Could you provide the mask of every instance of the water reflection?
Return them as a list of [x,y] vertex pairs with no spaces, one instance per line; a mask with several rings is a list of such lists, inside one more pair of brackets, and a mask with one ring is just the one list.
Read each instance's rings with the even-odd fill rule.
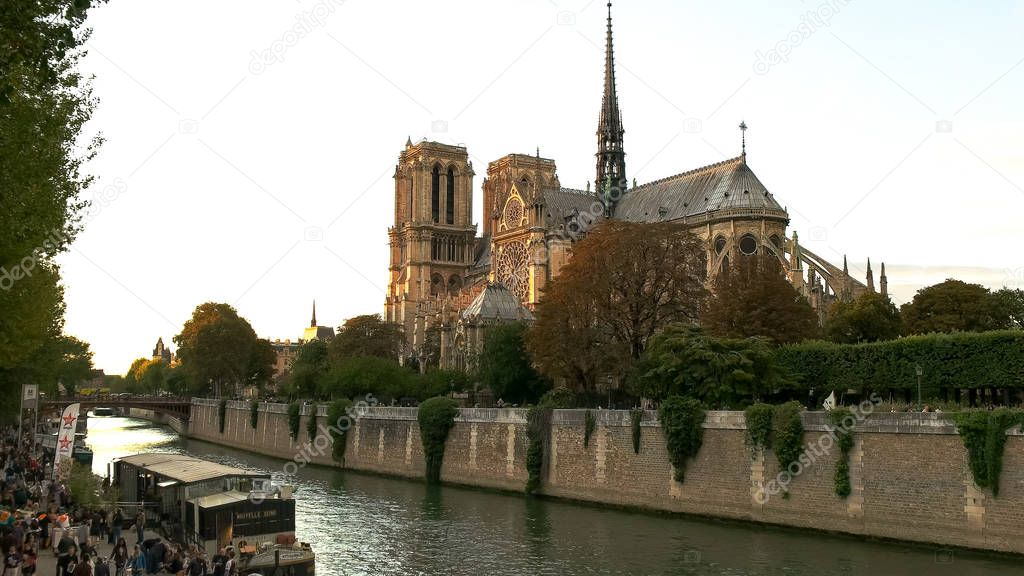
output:
[[864,542],[852,539],[748,525],[635,513],[470,489],[429,487],[416,482],[309,467],[288,476],[281,467],[285,462],[194,440],[178,440],[169,430],[128,419],[90,419],[89,441],[96,453],[95,468],[102,472],[109,457],[136,452],[179,450],[229,464],[270,471],[276,482],[296,485],[298,536],[311,543],[318,555],[317,575],[334,576],[368,574],[519,575],[603,575],[856,576],[881,575],[990,576],[1019,572],[1018,562],[957,552],[951,556],[922,547]]

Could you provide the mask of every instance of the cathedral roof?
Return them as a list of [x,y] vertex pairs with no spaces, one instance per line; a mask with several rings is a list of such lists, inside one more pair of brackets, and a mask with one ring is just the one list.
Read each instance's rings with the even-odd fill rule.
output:
[[747,165],[744,157],[740,156],[645,184],[631,189],[616,206],[615,218],[637,222],[652,222],[662,220],[672,220],[701,215],[714,217],[716,211],[725,210],[768,212],[783,218],[788,218],[786,211],[776,200]]
[[593,204],[598,201],[595,195],[586,191],[562,187],[558,189],[549,189],[542,192],[545,206],[545,227],[550,230],[564,226],[567,220],[575,214],[581,214],[592,212],[594,217],[599,219],[603,216],[600,207],[592,208]]
[[483,321],[532,321],[534,316],[519,300],[513,293],[500,283],[488,283],[471,304],[461,312],[462,320]]

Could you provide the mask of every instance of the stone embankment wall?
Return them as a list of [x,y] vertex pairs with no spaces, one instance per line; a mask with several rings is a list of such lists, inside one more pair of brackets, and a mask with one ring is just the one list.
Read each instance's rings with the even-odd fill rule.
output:
[[[593,411],[597,424],[588,446],[584,446],[585,410],[558,410],[553,412],[541,490],[546,495],[587,501],[945,545],[1024,553],[1024,435],[1013,429],[1006,443],[999,497],[975,487],[968,467],[966,450],[952,423],[941,414],[872,414],[854,429],[855,444],[850,453],[851,495],[844,499],[835,496],[833,478],[839,447],[808,452],[811,462],[789,483],[789,497],[767,494],[760,488],[780,474],[774,453],[755,451],[745,444],[745,422],[741,412],[708,412],[702,450],[687,466],[684,483],[675,482],[663,435],[654,411],[643,414],[640,451],[634,454],[629,411]],[[463,409],[447,441],[441,480],[457,484],[521,491],[526,483],[526,411],[521,409]],[[261,404],[257,427],[251,428],[248,403],[228,402],[224,431],[220,433],[217,401],[195,399],[188,428],[191,437],[289,460],[297,465],[307,463],[341,467],[332,457],[330,442],[324,437],[310,444],[306,429],[309,407],[304,407],[298,440],[290,438],[285,404]],[[412,478],[423,478],[424,464],[415,408],[368,408],[348,432],[344,468]],[[815,446],[828,434],[825,413],[804,413],[805,441]],[[318,407],[321,429],[327,425],[325,407]]]

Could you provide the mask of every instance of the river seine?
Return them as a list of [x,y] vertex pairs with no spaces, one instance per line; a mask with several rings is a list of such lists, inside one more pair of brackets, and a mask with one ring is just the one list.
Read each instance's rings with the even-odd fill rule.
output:
[[103,476],[111,459],[140,452],[182,452],[236,466],[271,472],[275,482],[296,486],[298,538],[311,544],[317,555],[318,576],[387,575],[559,575],[870,576],[978,576],[1024,574],[1024,560],[923,546],[865,541],[853,538],[767,527],[600,508],[559,501],[451,487],[430,488],[420,483],[311,466],[289,476],[281,469],[285,461],[178,437],[172,430],[140,420],[116,417],[91,417],[87,441],[95,453],[93,469]]

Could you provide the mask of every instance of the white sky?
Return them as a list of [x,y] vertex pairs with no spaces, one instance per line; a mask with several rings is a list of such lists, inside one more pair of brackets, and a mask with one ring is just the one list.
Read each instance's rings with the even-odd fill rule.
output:
[[[338,326],[347,316],[382,311],[388,261],[386,230],[393,218],[393,168],[407,136],[467,145],[474,162],[477,222],[486,163],[510,152],[540,153],[557,161],[562,185],[582,188],[592,178],[603,63],[604,3],[598,0],[296,1],[147,2],[115,0],[92,13],[91,53],[84,64],[102,101],[91,125],[108,139],[90,170],[98,176],[94,212],[70,253],[60,259],[67,288],[67,331],[91,342],[97,366],[121,374],[135,357],[148,356],[159,335],[168,343],[197,305],[208,300],[232,303],[263,337],[296,339],[308,321],[311,301],[316,297],[319,323]],[[952,276],[989,285],[1024,287],[1021,214],[1024,209],[1024,112],[1023,0],[886,2],[882,0],[682,1],[631,1],[614,5],[618,90],[626,129],[627,175],[643,183],[739,154],[739,120],[747,121],[748,163],[788,210],[805,246],[839,264],[845,252],[859,276],[866,258],[886,262],[892,293],[902,303],[919,287]],[[765,64],[772,49],[785,54],[785,61]],[[255,56],[275,50],[274,61]]]

